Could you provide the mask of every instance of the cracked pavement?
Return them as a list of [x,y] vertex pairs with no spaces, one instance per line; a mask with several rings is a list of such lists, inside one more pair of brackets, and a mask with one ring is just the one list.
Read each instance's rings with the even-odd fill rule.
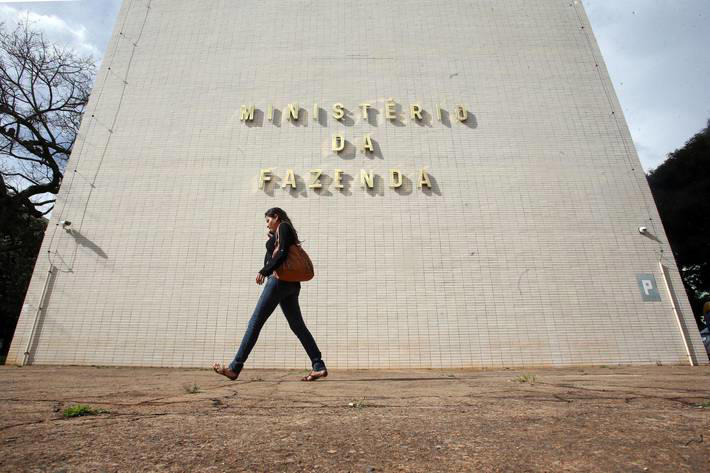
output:
[[[206,472],[235,471],[408,472],[459,471],[710,472],[710,366],[697,367],[675,366],[640,366],[475,370],[332,370],[328,378],[311,383],[300,382],[303,370],[244,370],[239,380],[232,382],[207,369],[118,368],[106,367],[0,366],[0,471],[124,472],[129,471]],[[95,416],[63,418],[62,411],[75,403],[109,411]]]

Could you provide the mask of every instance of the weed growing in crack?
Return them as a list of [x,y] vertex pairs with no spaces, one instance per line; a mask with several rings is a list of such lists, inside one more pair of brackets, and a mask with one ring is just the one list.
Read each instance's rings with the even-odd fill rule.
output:
[[353,401],[348,404],[349,407],[352,407],[358,409],[358,410],[367,407],[367,403],[365,399],[364,398],[362,399]]
[[515,380],[512,380],[521,383],[525,383],[534,384],[536,380],[536,376],[533,374],[523,374],[513,379]]
[[92,408],[91,406],[80,404],[76,404],[64,409],[63,414],[65,418],[79,417],[82,416],[97,415],[111,412],[107,410],[99,408]]

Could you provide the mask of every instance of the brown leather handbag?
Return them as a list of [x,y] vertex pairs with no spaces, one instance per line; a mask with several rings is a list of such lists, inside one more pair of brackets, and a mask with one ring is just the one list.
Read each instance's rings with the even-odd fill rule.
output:
[[[310,281],[314,276],[314,267],[308,255],[300,244],[294,243],[289,247],[286,259],[273,273],[276,278],[280,280],[293,282],[298,281]],[[276,245],[272,255],[274,258],[279,250],[280,245],[277,227],[276,236]]]

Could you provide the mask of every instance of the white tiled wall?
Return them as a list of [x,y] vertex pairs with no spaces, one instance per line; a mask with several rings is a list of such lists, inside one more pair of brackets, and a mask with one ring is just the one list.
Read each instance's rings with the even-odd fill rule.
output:
[[[401,1],[125,0],[72,156],[7,362],[21,363],[29,343],[31,363],[169,366],[202,366],[232,358],[262,288],[253,283],[264,256],[264,210],[277,205],[289,212],[316,266],[316,279],[303,285],[300,299],[305,318],[331,368],[512,366],[632,363],[688,363],[688,357],[659,268],[659,259],[669,267],[694,360],[707,360],[659,218],[612,86],[581,4],[570,0],[405,0]],[[308,359],[278,308],[267,324],[246,367],[305,367]],[[416,101],[429,113],[424,124],[384,120],[383,103],[391,97],[404,109]],[[640,273],[655,274],[662,301],[643,303],[635,276]],[[435,103],[452,112],[455,104],[465,104],[473,115],[466,124],[436,121]],[[302,104],[301,123],[265,119],[268,104],[282,111],[289,102]],[[254,103],[260,111],[251,127],[239,121],[239,105]],[[400,168],[408,178],[403,189],[391,190],[386,180],[390,168]],[[351,144],[341,156],[329,151],[332,134],[342,132]],[[379,177],[374,191],[360,188],[359,169],[373,170]],[[323,168],[325,189],[306,188],[310,169]],[[368,132],[376,143],[376,153],[368,156],[353,148]],[[335,102],[342,102],[351,113],[342,124],[327,114]],[[432,190],[416,189],[417,170],[425,167],[432,176]],[[289,167],[299,175],[297,191],[279,187]],[[278,179],[259,190],[259,169],[272,168]],[[358,104],[368,101],[378,109],[369,122],[361,119]],[[333,188],[334,169],[345,170],[344,191]],[[320,123],[311,120],[313,102],[323,107]],[[72,234],[56,225],[59,220],[72,220]],[[643,224],[661,243],[638,234]],[[50,261],[58,270],[45,287]]]

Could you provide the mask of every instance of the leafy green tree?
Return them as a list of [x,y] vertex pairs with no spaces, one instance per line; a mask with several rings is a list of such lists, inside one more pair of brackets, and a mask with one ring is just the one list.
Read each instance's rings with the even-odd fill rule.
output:
[[702,307],[704,302],[710,299],[710,119],[705,129],[695,135],[681,148],[669,154],[667,160],[649,173],[647,177],[677,263],[699,327],[701,327]]
[[9,347],[31,277],[47,224],[47,220],[26,215],[22,216],[15,215],[12,219],[3,221],[3,227],[0,233],[0,277],[0,359],[4,359]]

